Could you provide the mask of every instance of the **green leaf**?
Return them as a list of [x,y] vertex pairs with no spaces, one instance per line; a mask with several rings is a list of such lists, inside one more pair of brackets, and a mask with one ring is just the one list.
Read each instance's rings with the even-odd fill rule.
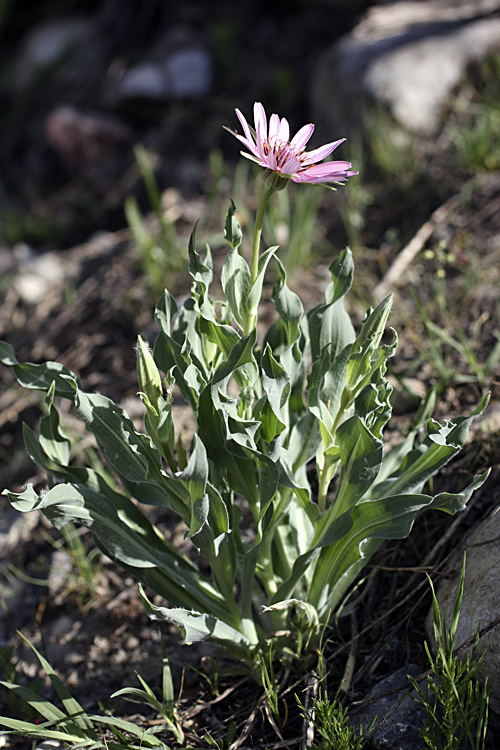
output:
[[342,423],[338,429],[336,435],[340,451],[340,473],[338,489],[330,507],[316,527],[315,544],[319,543],[328,530],[334,519],[339,517],[357,504],[373,484],[378,473],[382,459],[382,442],[376,438],[366,427],[359,416],[355,415]]
[[18,365],[19,363],[15,354],[14,350],[12,346],[6,342],[0,340],[0,362],[8,366]]
[[[91,715],[88,716],[97,724],[101,724],[105,727],[109,727],[114,736],[117,737],[122,744],[118,746],[118,750],[143,750],[143,748],[155,748],[158,750],[171,750],[160,738],[154,736],[153,732],[158,731],[158,727],[152,727],[145,729],[140,725],[113,716]],[[127,737],[128,733],[139,740],[137,744],[132,744],[134,741]],[[108,750],[105,745],[101,744],[97,746],[99,749]],[[114,748],[114,742],[109,747]]]
[[302,303],[298,295],[290,290],[286,282],[287,278],[285,269],[279,258],[276,257],[280,276],[274,287],[272,298],[277,312],[283,324],[289,346],[299,339],[300,335],[300,324],[304,312]]
[[307,315],[312,358],[313,363],[319,359],[325,347],[329,347],[331,362],[335,359],[343,350],[355,340],[355,332],[350,318],[345,309],[343,299],[339,299],[335,302],[326,304],[313,308]]
[[[478,406],[469,416],[461,417],[445,422],[442,426],[432,420],[429,426],[430,434],[422,444],[415,449],[408,452],[394,474],[383,481],[376,484],[371,494],[375,498],[390,494],[396,494],[417,491],[423,486],[424,482],[448,462],[459,451],[466,441],[470,424],[473,418],[482,412],[488,403],[489,394],[483,398]],[[439,437],[437,440],[438,431],[439,427]]]
[[317,420],[313,414],[307,412],[294,424],[290,432],[288,448],[292,470],[294,474],[298,473],[300,469],[308,463],[315,457],[317,449],[321,439]]
[[136,432],[133,424],[125,412],[106,397],[99,394],[91,394],[78,390],[75,400],[76,412],[85,424],[86,428],[95,436],[109,463],[121,476],[132,482],[145,482],[152,474],[156,479],[159,475],[160,459],[159,454],[151,448],[146,440]]
[[369,382],[373,374],[378,371],[380,378],[384,371],[386,360],[394,355],[397,347],[397,334],[393,330],[393,340],[391,344],[379,347],[381,338],[385,330],[385,326],[392,304],[392,296],[385,299],[375,310],[368,312],[359,335],[353,345],[347,365],[346,382],[347,393],[355,394]]
[[[372,382],[360,391],[355,400],[355,412],[362,417],[367,427],[377,438],[381,439],[383,430],[391,415],[392,409],[390,401],[390,397],[392,393],[392,385],[380,377],[377,384]],[[380,376],[380,370],[372,379],[373,381],[378,373]]]
[[472,493],[484,483],[489,472],[480,475],[467,487],[459,493],[442,493],[433,497],[421,494],[404,494],[360,502],[352,509],[335,520],[321,541],[323,549],[317,563],[311,588],[309,601],[318,609],[321,619],[325,617],[338,603],[359,572],[378,548],[382,539],[400,539],[408,536],[417,517],[427,510],[432,508],[451,514],[463,509]]
[[79,484],[58,484],[39,498],[30,486],[22,494],[4,492],[14,507],[24,512],[40,510],[58,530],[72,520],[90,529],[100,549],[145,584],[172,603],[203,611],[212,612],[215,616],[231,618],[223,598],[217,591],[185,557],[172,545],[168,544],[163,535],[155,528],[134,503],[124,496],[113,492],[112,499]]
[[225,239],[233,250],[239,247],[242,241],[242,234],[240,225],[235,216],[236,207],[232,199],[230,199],[230,207],[229,207],[225,223],[224,234]]
[[208,247],[206,249],[206,254],[205,263],[202,263],[199,255],[196,249],[196,232],[197,224],[196,224],[191,234],[188,246],[189,268],[189,272],[193,279],[202,286],[203,291],[207,291],[213,277],[212,261],[210,251]]
[[158,302],[155,311],[155,321],[159,328],[167,338],[171,335],[172,320],[178,309],[175,301],[171,294],[166,290]]
[[250,315],[256,315],[261,298],[264,278],[268,263],[278,250],[278,246],[273,246],[260,255],[258,266],[258,274],[254,284],[250,287],[248,292],[247,309]]
[[216,539],[230,531],[228,513],[227,508],[218,490],[213,485],[209,484],[207,486],[207,490],[209,501],[209,505],[208,524],[215,540]]
[[[286,426],[286,416],[283,411],[288,399],[290,392],[290,379],[285,371],[273,356],[269,345],[267,345],[261,360],[262,376],[262,386],[266,394],[267,400],[271,414],[267,414],[263,409],[260,416],[262,420],[261,428],[261,434],[267,442],[271,442],[274,438],[284,430]],[[270,422],[269,417],[274,414],[275,419]]]
[[356,341],[356,346],[360,348],[366,342],[371,342],[374,349],[378,347],[386,326],[387,320],[391,310],[393,301],[393,295],[388,295],[373,311],[369,310],[365,319],[363,322],[361,331]]
[[249,640],[243,633],[230,626],[211,614],[202,613],[181,608],[174,608],[170,609],[153,605],[145,595],[144,590],[140,586],[140,595],[147,612],[154,619],[170,622],[178,627],[183,634],[184,643],[188,644],[205,640],[209,640],[224,646],[230,652],[248,655],[252,647],[256,645]]
[[332,356],[332,346],[327,345],[313,365],[308,380],[308,408],[324,426],[330,434],[340,410],[351,346],[347,345],[339,354]]
[[141,391],[146,395],[151,405],[156,409],[158,408],[158,401],[162,395],[162,383],[160,375],[152,355],[149,348],[140,336],[138,336],[137,351],[137,372],[139,387]]
[[[77,728],[81,730],[83,737],[97,739],[97,736],[83,708],[76,699],[72,697],[45,657],[41,655],[32,643],[25,637],[21,635],[22,638],[31,648],[37,657],[45,674],[48,676],[52,686],[62,703],[67,713],[68,717],[71,721],[67,722],[71,727],[73,732]],[[39,696],[37,698],[39,702]]]
[[218,323],[215,319],[211,319],[208,315],[202,313],[202,315],[199,320],[199,331],[204,335],[222,351],[225,359],[227,359],[233,349],[240,340],[238,334],[231,326]]
[[250,285],[250,270],[247,263],[240,255],[235,245],[229,252],[226,257],[222,270],[221,279],[221,283],[233,316],[240,328],[244,329],[248,313],[248,304]]
[[69,462],[71,447],[71,442],[61,429],[60,424],[59,414],[57,410],[53,405],[53,400],[55,392],[55,385],[54,381],[49,389],[47,398],[48,410],[48,414],[43,417],[40,422],[40,445],[49,459],[59,465],[66,466]]
[[55,395],[71,399],[74,399],[75,389],[73,383],[77,380],[76,376],[66,367],[56,362],[49,361],[42,364],[25,363],[20,365],[15,355],[13,348],[6,342],[0,340],[0,361],[7,366],[12,366],[18,383],[23,387],[35,390],[48,391],[54,382]]
[[187,300],[179,312],[172,332],[172,317],[178,309],[171,295],[166,291],[156,306],[155,319],[160,329],[153,351],[153,357],[156,364],[165,374],[169,373],[174,377],[183,397],[196,414],[198,398],[197,392],[191,388],[185,378],[186,371],[190,364],[194,363],[201,377],[204,378],[204,368],[199,358],[191,354],[191,342],[202,357],[200,337],[194,326],[198,318],[198,313],[192,309],[195,303],[191,298]]
[[[202,372],[205,378],[208,373],[208,369],[204,366],[208,359],[206,356],[205,347],[206,342],[199,329],[200,305],[200,300],[202,304],[206,296],[194,294],[192,289],[192,295],[185,300],[179,310],[172,327],[172,338],[181,348],[181,353],[186,363],[194,362],[199,370]],[[209,312],[209,320],[216,320],[209,300],[204,308]]]
[[346,248],[337,259],[333,261],[329,268],[332,278],[332,283],[326,292],[326,302],[332,304],[344,297],[351,287],[354,269],[352,254],[349,248]]
[[188,537],[192,537],[199,533],[207,521],[209,509],[209,501],[206,492],[206,488],[208,477],[208,461],[205,447],[196,433],[193,438],[193,447],[186,468],[182,472],[177,474],[176,478],[185,486],[189,493],[191,500],[191,518],[189,529]]
[[[0,716],[0,726],[6,727],[21,736],[34,737],[59,740],[66,742],[78,743],[77,745],[73,744],[73,747],[82,747],[95,745],[95,740],[91,739],[87,739],[77,732],[66,731],[65,728],[61,730],[53,730],[48,727],[54,724],[54,721],[45,722],[37,725],[30,722],[14,719],[8,717]],[[8,689],[19,696],[22,701],[26,699],[26,688],[10,683],[4,681],[0,681],[0,685]],[[40,696],[36,693],[32,693],[37,699],[37,709],[50,705],[47,701],[41,701]],[[43,715],[42,710],[38,711]],[[6,734],[2,731],[1,735]]]

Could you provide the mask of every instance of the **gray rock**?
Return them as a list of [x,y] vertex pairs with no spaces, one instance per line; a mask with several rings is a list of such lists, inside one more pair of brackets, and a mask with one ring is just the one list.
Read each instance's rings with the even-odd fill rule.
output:
[[[420,732],[425,720],[424,712],[420,705],[407,696],[401,704],[376,731],[371,740],[373,747],[382,750],[414,750],[422,745]],[[409,689],[410,685],[407,675],[417,677],[422,671],[418,665],[412,663],[406,668],[400,669],[390,675],[375,686],[365,695],[365,700],[369,700],[389,691],[396,691],[383,697],[351,716],[352,723],[359,728],[362,723],[365,731],[375,716],[377,724],[383,718]]]
[[211,61],[206,50],[201,46],[190,45],[172,53],[165,62],[165,72],[169,87],[170,95],[176,98],[197,98],[207,95],[211,89],[212,75]]
[[407,130],[415,134],[432,135],[440,128],[442,110],[454,89],[463,78],[467,65],[500,48],[500,16],[481,17],[500,8],[500,0],[461,0],[438,0],[434,2],[397,0],[371,9],[352,32],[335,43],[318,62],[314,73],[312,89],[312,107],[315,120],[322,134],[327,132],[343,136],[360,126],[367,100],[386,105],[396,120]]
[[20,298],[27,303],[32,304],[39,304],[48,296],[53,295],[56,290],[62,287],[65,281],[65,275],[63,266],[58,261],[58,255],[54,252],[48,252],[43,255],[37,256],[30,258],[20,266],[18,275],[13,279],[13,285]]
[[119,102],[136,99],[157,100],[163,101],[167,96],[168,89],[164,70],[160,64],[150,61],[145,61],[134,66],[125,71],[118,85],[114,95],[115,100]]
[[209,94],[212,84],[213,69],[211,56],[204,42],[188,28],[178,27],[169,30],[167,35],[160,37],[154,45],[149,58],[126,70],[117,85],[112,98],[116,104],[121,104],[131,99],[144,99],[154,101],[166,101],[183,98],[189,99],[198,98]]
[[18,58],[14,80],[15,85],[19,88],[23,88],[29,85],[41,72],[60,61],[67,56],[71,57],[77,51],[88,45],[89,41],[94,35],[95,31],[93,22],[88,18],[81,16],[75,16],[70,18],[44,22],[36,26],[27,34]]
[[[450,624],[460,578],[464,549],[467,554],[463,600],[455,640],[456,647],[474,637],[478,629],[486,626],[500,616],[500,505],[489,517],[472,532],[457,551],[450,564],[451,575],[441,582],[437,590],[437,599],[447,623]],[[490,698],[490,707],[500,715],[500,627],[494,627],[478,641],[477,655],[479,656],[489,647],[482,670],[479,675],[481,679],[488,678],[488,682],[493,688]],[[433,642],[433,618],[431,609],[426,622],[426,627],[429,641]]]
[[58,549],[53,552],[51,558],[50,569],[48,579],[48,587],[50,595],[53,597],[57,596],[67,584],[73,572],[73,566],[69,554],[62,549]]

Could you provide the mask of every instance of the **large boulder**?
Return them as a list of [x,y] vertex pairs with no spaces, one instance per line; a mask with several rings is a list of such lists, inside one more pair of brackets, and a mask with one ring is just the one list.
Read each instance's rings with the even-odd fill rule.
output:
[[[495,623],[500,616],[500,506],[466,538],[450,564],[451,571],[449,577],[442,580],[437,591],[437,599],[448,626],[451,622],[452,614],[459,584],[464,550],[466,551],[466,563],[463,599],[455,640],[455,648],[475,637],[477,631]],[[483,668],[480,673],[481,679],[488,678],[488,683],[494,687],[490,697],[490,707],[500,715],[500,627],[492,627],[478,642],[477,657],[488,648]],[[431,610],[427,619],[426,625],[429,641],[433,641],[433,619]]]
[[321,134],[330,133],[345,135],[362,125],[365,102],[372,101],[386,105],[396,120],[409,131],[417,134],[434,135],[439,129],[443,108],[454,89],[463,77],[468,64],[480,60],[500,48],[500,0],[400,0],[372,7],[350,33],[339,40],[319,59],[315,69],[311,88],[313,115]]

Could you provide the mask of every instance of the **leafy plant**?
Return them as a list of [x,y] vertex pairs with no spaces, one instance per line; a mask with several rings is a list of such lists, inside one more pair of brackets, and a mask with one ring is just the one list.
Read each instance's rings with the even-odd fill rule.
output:
[[148,703],[155,708],[165,721],[164,725],[159,725],[145,729],[132,722],[109,715],[88,714],[76,699],[72,697],[49,663],[27,639],[23,639],[31,646],[62,705],[60,708],[31,689],[20,685],[5,681],[0,682],[17,700],[19,704],[24,704],[41,717],[42,721],[38,723],[0,716],[0,727],[7,728],[0,735],[11,734],[18,736],[57,740],[67,747],[95,750],[141,750],[145,748],[154,748],[158,750],[169,750],[169,746],[157,735],[166,731],[172,732],[177,740],[183,740],[182,731],[179,727],[173,713],[173,693],[171,676],[167,658],[163,657],[163,695],[166,703],[159,703],[150,687],[139,677],[144,690],[126,688],[117,692],[115,696],[128,694]]
[[366,730],[361,726],[358,733],[352,725],[346,708],[343,707],[339,697],[340,691],[340,686],[333,700],[329,699],[327,692],[323,690],[321,695],[314,700],[311,712],[307,711],[299,699],[297,700],[302,716],[313,724],[315,733],[313,742],[310,746],[312,750],[361,750],[364,746],[366,737],[375,722],[374,718]]
[[[486,471],[460,491],[432,496],[422,491],[427,480],[461,449],[472,418],[486,407],[486,396],[471,415],[444,422],[417,423],[401,444],[383,454],[383,432],[391,413],[391,386],[385,379],[387,360],[396,352],[397,334],[385,344],[384,333],[392,302],[390,296],[368,312],[357,334],[343,304],[355,271],[351,252],[347,249],[330,265],[331,281],[323,301],[305,315],[300,298],[287,286],[287,274],[273,246],[261,253],[260,244],[265,212],[272,194],[285,188],[288,180],[314,182],[344,180],[353,175],[348,162],[309,163],[330,154],[340,141],[308,153],[303,149],[313,126],[304,126],[288,144],[272,135],[258,148],[246,124],[244,144],[255,155],[265,154],[266,178],[256,217],[250,265],[240,253],[243,236],[232,203],[226,216],[225,235],[229,248],[221,273],[222,300],[212,298],[213,265],[209,247],[202,261],[193,231],[188,249],[192,291],[180,308],[166,290],[154,312],[159,333],[152,349],[139,337],[137,351],[139,394],[145,410],[145,433],[138,431],[124,410],[105,397],[85,391],[75,375],[58,363],[20,364],[9,344],[0,343],[0,356],[24,387],[46,391],[46,415],[41,419],[39,437],[25,424],[24,435],[29,456],[47,472],[51,488],[39,495],[31,485],[20,493],[4,492],[19,511],[41,510],[58,529],[73,521],[89,527],[100,549],[169,603],[164,607],[152,604],[141,586],[143,602],[150,616],[178,625],[187,643],[205,638],[218,643],[258,672],[259,657],[268,651],[298,658],[316,651],[320,632],[382,540],[407,537],[416,518],[428,508],[456,513],[486,478]],[[98,444],[106,469],[72,464],[71,443],[60,423],[57,399],[70,399],[77,415]],[[169,509],[184,523],[191,552],[187,557],[144,514],[137,503]],[[174,386],[192,409],[197,428],[188,449],[178,440],[172,414]],[[274,257],[279,275],[271,295],[277,318],[261,336],[257,325],[265,272]],[[268,132],[262,104],[255,107],[257,138]],[[272,167],[274,149],[282,161],[298,168],[292,175]],[[273,115],[269,127],[285,135],[289,124]],[[317,491],[311,486],[309,467],[315,467]]]
[[126,687],[119,690],[110,697],[125,697],[129,700],[149,705],[155,709],[165,722],[165,726],[172,732],[179,743],[184,742],[184,735],[178,718],[176,714],[174,702],[174,691],[172,677],[163,639],[161,639],[162,651],[162,678],[161,701],[157,698],[154,692],[140,675],[137,675],[143,689],[138,688]]
[[464,555],[461,577],[453,612],[450,628],[447,630],[445,618],[441,614],[431,579],[429,578],[433,600],[434,635],[436,646],[436,655],[434,659],[426,642],[425,647],[432,673],[427,678],[424,691],[413,677],[408,676],[417,694],[415,700],[423,706],[426,714],[426,721],[422,733],[426,746],[436,750],[458,750],[469,746],[473,750],[484,750],[488,720],[488,696],[491,690],[486,681],[482,687],[475,678],[483,665],[486,652],[476,659],[477,637],[469,654],[461,661],[454,652],[455,639],[462,602],[466,559]]

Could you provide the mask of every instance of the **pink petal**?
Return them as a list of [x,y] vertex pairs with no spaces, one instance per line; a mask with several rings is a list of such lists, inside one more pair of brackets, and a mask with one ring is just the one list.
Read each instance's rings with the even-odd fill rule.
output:
[[281,121],[278,133],[278,138],[285,142],[289,142],[290,132],[289,124],[286,118],[282,118]]
[[243,143],[245,147],[249,150],[256,156],[260,155],[259,154],[258,150],[253,140],[250,141],[245,138],[237,133],[233,133],[236,138],[242,143]]
[[267,166],[271,169],[275,171],[277,171],[278,167],[278,164],[275,153],[273,149],[271,149],[265,158],[265,162]]
[[[269,158],[266,154],[263,147],[264,141],[265,140],[262,136],[261,127],[262,129],[262,121],[258,119],[256,121],[256,152],[263,164],[269,165]],[[266,126],[266,123],[263,124]]]
[[345,137],[337,141],[329,143],[312,151],[305,154],[306,157],[303,161],[303,166],[306,166],[322,160],[336,149],[345,139]]
[[254,104],[254,114],[255,130],[259,132],[259,124],[260,126],[260,137],[263,142],[267,137],[267,119],[264,107],[259,101]]
[[302,150],[312,135],[314,131],[314,125],[311,123],[302,127],[296,134],[291,141],[291,145],[295,147],[299,150]]
[[249,143],[253,143],[254,141],[249,127],[246,119],[239,109],[235,109],[236,114],[242,126],[246,139]]
[[269,139],[274,137],[278,137],[280,126],[280,117],[276,114],[272,114],[270,118],[269,125],[269,130],[268,135]]
[[295,182],[307,182],[311,183],[336,182],[344,181],[349,177],[358,173],[349,170],[352,164],[346,161],[335,161],[314,165],[304,169],[292,178]]
[[292,175],[300,171],[302,166],[300,160],[294,156],[289,156],[286,160],[282,166],[280,171],[284,174],[288,174]]

